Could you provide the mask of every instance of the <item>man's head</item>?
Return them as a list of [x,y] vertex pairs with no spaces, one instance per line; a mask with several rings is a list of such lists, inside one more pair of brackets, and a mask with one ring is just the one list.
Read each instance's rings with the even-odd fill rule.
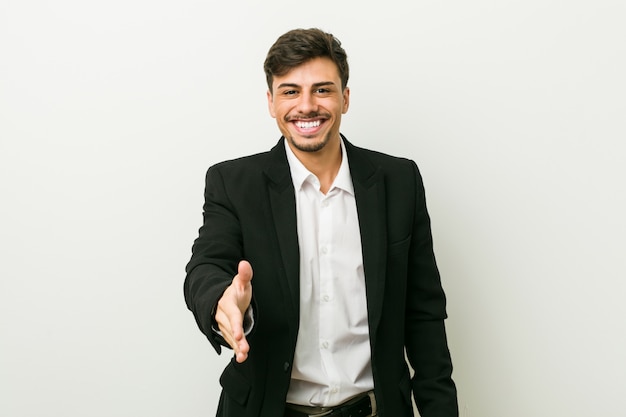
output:
[[307,153],[315,153],[317,158],[329,154],[336,156],[340,149],[340,127],[342,116],[348,111],[350,90],[347,86],[348,74],[348,66],[345,52],[336,38],[317,29],[297,29],[282,35],[270,49],[265,64],[268,86],[267,98],[270,115],[276,119],[279,129],[288,142],[294,152]]
[[319,29],[313,28],[311,29],[294,29],[280,36],[268,52],[264,65],[264,69],[269,90],[273,95],[272,86],[274,77],[284,75],[294,68],[315,58],[324,57],[329,58],[337,67],[341,82],[342,89],[346,89],[349,76],[349,70],[346,51],[341,47],[341,42],[331,34],[326,33]]

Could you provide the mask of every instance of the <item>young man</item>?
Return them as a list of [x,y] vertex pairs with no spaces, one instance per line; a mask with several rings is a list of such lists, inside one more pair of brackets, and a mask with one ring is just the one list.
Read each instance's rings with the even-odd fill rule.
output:
[[[201,329],[219,354],[222,345],[234,349],[234,357],[219,379],[223,389],[216,415],[226,417],[303,417],[312,415],[404,417],[412,416],[411,391],[422,417],[451,417],[459,415],[444,325],[445,299],[433,253],[430,226],[421,177],[414,162],[356,147],[340,134],[341,119],[350,105],[347,56],[336,38],[317,29],[297,30],[284,33],[269,50],[264,66],[269,90],[267,94],[269,111],[283,134],[277,145],[268,152],[218,164],[209,169],[206,178],[204,221],[193,247],[184,288],[186,302]],[[416,372],[411,379],[405,357]]]

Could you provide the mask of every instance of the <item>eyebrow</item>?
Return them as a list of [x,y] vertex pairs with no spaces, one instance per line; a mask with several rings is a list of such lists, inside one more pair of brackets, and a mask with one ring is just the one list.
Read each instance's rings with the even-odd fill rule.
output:
[[[282,83],[276,87],[277,89],[284,88],[299,88],[303,87],[299,85],[294,83]],[[323,87],[321,86],[335,85],[335,83],[331,81],[324,81],[322,82],[315,83],[311,86],[314,88]]]

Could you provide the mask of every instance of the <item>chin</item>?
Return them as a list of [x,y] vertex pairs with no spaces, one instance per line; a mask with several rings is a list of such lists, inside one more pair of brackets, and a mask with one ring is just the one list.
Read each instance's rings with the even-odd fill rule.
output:
[[303,152],[315,152],[319,151],[325,147],[328,142],[328,138],[320,139],[316,140],[304,137],[304,139],[295,139],[292,135],[289,140],[293,147]]

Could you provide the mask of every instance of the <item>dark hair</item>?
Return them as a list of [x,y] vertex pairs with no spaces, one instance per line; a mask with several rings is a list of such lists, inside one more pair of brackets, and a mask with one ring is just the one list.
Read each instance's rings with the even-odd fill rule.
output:
[[273,76],[281,76],[286,74],[294,68],[312,59],[319,57],[326,57],[332,60],[337,66],[343,89],[347,86],[349,71],[346,52],[341,46],[341,42],[331,34],[316,28],[309,29],[295,29],[288,32],[279,37],[269,50],[264,65],[264,69],[269,90],[272,91]]

